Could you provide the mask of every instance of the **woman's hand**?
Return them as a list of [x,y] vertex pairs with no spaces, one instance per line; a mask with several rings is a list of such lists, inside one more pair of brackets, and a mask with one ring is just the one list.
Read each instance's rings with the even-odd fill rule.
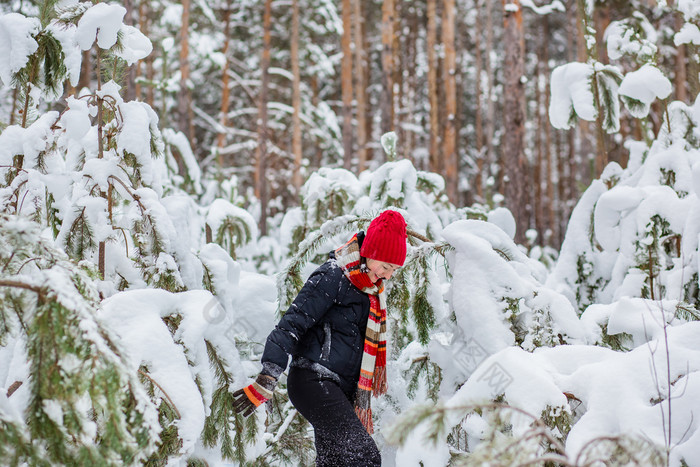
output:
[[246,417],[253,413],[256,408],[268,400],[272,398],[273,392],[278,381],[271,376],[260,374],[252,384],[233,393],[234,399],[233,406],[235,411]]

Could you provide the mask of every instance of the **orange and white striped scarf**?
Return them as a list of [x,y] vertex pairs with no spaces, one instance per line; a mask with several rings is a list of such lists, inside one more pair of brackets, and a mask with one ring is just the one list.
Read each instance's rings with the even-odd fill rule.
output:
[[355,410],[360,420],[370,434],[374,432],[372,419],[371,400],[371,393],[376,397],[387,392],[386,358],[386,294],[381,278],[377,283],[373,283],[366,272],[361,269],[361,260],[357,235],[354,235],[352,239],[336,250],[336,261],[352,284],[369,296],[370,304],[370,310],[365,335],[364,349],[355,401]]

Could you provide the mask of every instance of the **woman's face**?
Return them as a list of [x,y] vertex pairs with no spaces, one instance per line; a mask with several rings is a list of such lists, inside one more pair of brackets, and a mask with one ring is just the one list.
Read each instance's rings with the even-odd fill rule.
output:
[[387,280],[393,275],[393,273],[401,266],[394,264],[375,260],[367,258],[366,263],[368,271],[368,275],[370,279],[373,283],[380,279]]

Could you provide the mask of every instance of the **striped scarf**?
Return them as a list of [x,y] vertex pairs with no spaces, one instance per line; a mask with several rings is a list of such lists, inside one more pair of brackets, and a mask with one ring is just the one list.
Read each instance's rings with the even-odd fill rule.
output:
[[370,434],[374,433],[372,420],[371,401],[371,394],[378,396],[387,393],[386,362],[386,296],[384,287],[380,279],[375,285],[369,278],[368,274],[361,269],[361,260],[357,235],[354,235],[350,241],[336,250],[336,261],[352,284],[369,296],[370,304],[370,310],[365,335],[364,349],[355,401],[355,410],[360,420]]

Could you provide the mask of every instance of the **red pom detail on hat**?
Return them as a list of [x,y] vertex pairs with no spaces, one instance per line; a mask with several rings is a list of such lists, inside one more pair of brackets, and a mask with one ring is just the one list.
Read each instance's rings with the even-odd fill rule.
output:
[[366,258],[398,265],[402,266],[405,261],[407,248],[406,243],[407,236],[406,223],[403,217],[399,212],[391,210],[386,210],[374,219],[373,219],[368,228],[360,250],[360,255]]

